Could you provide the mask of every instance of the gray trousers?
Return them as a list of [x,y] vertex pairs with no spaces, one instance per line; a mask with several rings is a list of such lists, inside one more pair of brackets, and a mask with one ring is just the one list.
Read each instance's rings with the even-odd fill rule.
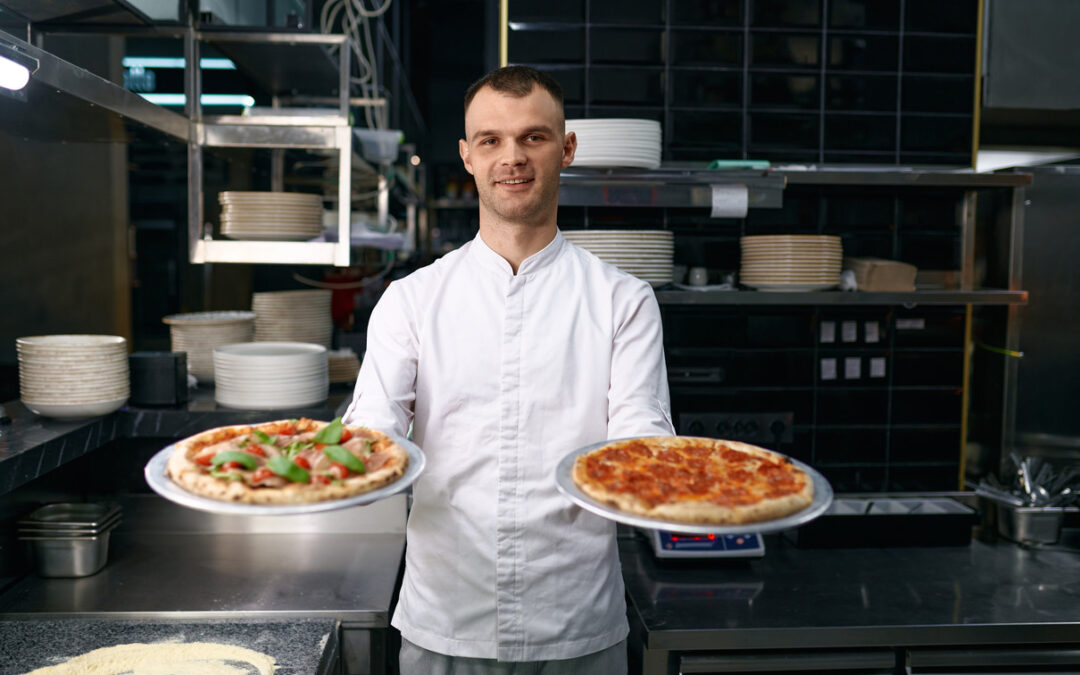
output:
[[627,675],[627,646],[625,640],[609,648],[579,657],[559,660],[520,662],[502,662],[492,659],[448,656],[427,650],[402,638],[399,662],[401,675]]

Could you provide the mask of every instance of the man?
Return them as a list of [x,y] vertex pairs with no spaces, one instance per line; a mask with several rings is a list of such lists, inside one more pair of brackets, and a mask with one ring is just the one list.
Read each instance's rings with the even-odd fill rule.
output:
[[551,77],[530,68],[513,66],[493,71],[469,88],[465,100],[465,138],[458,142],[463,163],[475,179],[479,201],[479,234],[470,243],[388,287],[369,320],[367,350],[346,420],[404,435],[412,422],[414,441],[426,451],[427,467],[413,487],[413,504],[408,523],[405,576],[393,621],[404,639],[400,659],[402,675],[449,673],[625,673],[627,624],[614,524],[575,506],[557,491],[553,474],[558,461],[576,448],[611,438],[672,434],[659,312],[651,287],[564,240],[556,224],[559,173],[573,161],[577,140],[565,131],[561,89]]

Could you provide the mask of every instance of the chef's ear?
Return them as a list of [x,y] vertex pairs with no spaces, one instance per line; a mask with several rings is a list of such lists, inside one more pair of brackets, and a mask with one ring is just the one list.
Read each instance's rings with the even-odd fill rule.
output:
[[473,173],[469,156],[469,147],[467,141],[464,139],[459,139],[459,154],[467,171],[471,174]]
[[567,168],[573,161],[576,152],[577,144],[577,140],[575,132],[571,131],[565,134],[564,139],[563,152],[561,164],[561,168]]

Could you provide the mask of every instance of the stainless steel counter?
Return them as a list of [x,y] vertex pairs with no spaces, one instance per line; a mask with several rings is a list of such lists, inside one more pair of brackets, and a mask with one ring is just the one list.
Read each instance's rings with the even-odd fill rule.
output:
[[127,619],[333,618],[351,627],[386,628],[404,549],[405,495],[399,495],[369,506],[301,516],[248,518],[212,515],[178,507],[153,495],[134,495],[122,500],[124,522],[112,533],[107,567],[93,576],[75,579],[45,579],[32,574],[16,583],[0,597],[0,619],[65,617]]
[[674,672],[690,650],[721,654],[742,651],[879,649],[886,659],[894,658],[898,650],[956,645],[1070,645],[1074,650],[1080,639],[1080,554],[1068,551],[1028,550],[1006,542],[992,544],[976,541],[965,547],[800,549],[778,535],[766,538],[766,554],[762,559],[675,564],[658,562],[643,543],[635,539],[620,540],[620,550],[629,598],[632,629],[641,644],[645,674]]

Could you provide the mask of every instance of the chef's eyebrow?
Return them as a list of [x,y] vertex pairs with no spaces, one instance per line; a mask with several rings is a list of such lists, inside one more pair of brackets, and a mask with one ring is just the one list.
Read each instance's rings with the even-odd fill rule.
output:
[[[521,132],[521,135],[526,135],[538,132],[553,135],[553,128],[546,125],[540,125],[528,128]],[[472,140],[490,136],[499,136],[500,132],[497,130],[480,130],[473,134]]]

